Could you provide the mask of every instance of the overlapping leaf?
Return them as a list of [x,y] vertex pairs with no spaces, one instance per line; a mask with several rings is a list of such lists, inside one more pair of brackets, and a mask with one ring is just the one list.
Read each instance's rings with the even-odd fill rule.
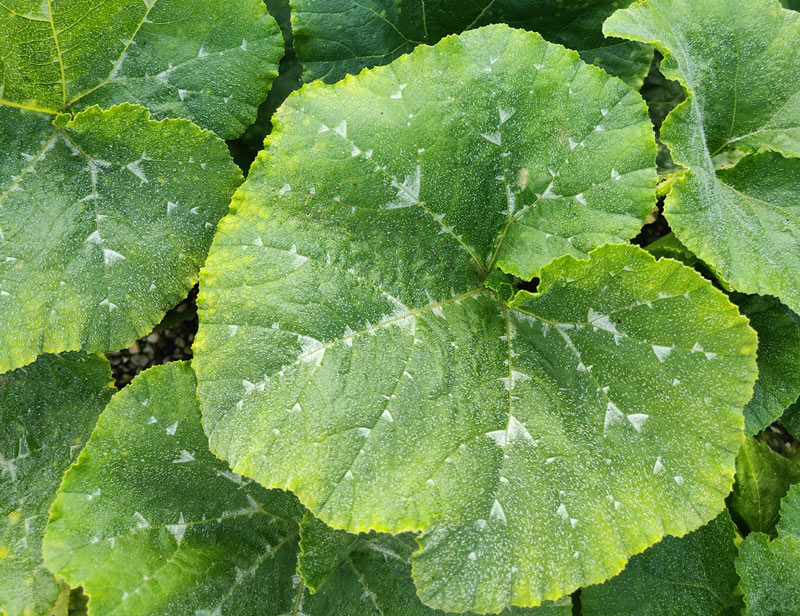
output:
[[[618,573],[627,558],[669,533],[681,535],[716,516],[731,486],[734,457],[741,441],[741,411],[755,379],[755,335],[728,299],[693,271],[669,260],[659,262],[632,245],[599,247],[585,261],[567,257],[541,268],[558,250],[583,257],[596,241],[605,208],[630,186],[632,199],[650,209],[653,137],[623,138],[645,111],[622,104],[633,92],[535,35],[495,26],[456,37],[334,86],[311,85],[290,97],[263,152],[220,228],[201,281],[195,366],[211,448],[241,472],[266,485],[290,488],[326,523],[345,530],[422,531],[413,574],[422,601],[440,609],[498,611],[508,604],[534,605]],[[594,231],[577,252],[577,240],[550,247],[532,235],[514,243],[515,215],[523,209],[554,239],[559,225],[592,223]],[[515,291],[494,272],[483,284],[496,256],[503,270],[541,276],[540,292],[501,302],[490,288]],[[556,178],[546,168],[554,147],[570,161]],[[642,162],[620,169],[614,146]],[[594,201],[588,186],[614,176]],[[565,115],[572,87],[582,108]],[[586,128],[579,139],[568,128],[573,117]],[[518,84],[541,61],[533,86]],[[540,195],[582,195],[556,204]],[[597,156],[592,144],[598,137],[611,154]],[[571,85],[562,83],[565,63],[576,73]],[[621,104],[606,103],[611,86]]]
[[778,519],[781,500],[786,494],[792,484],[800,482],[800,467],[789,460],[771,450],[768,446],[750,437],[745,442],[740,451],[736,461],[736,481],[728,503],[735,521],[743,525],[750,531],[774,535]]
[[72,353],[59,356],[44,356],[32,365],[0,376],[0,613],[10,616],[50,614],[60,597],[64,614],[70,589],[45,568],[42,557],[42,541],[48,512],[64,471],[74,462],[91,432],[100,413],[113,392],[108,361],[99,357]]
[[0,372],[29,363],[40,353],[79,349],[94,351],[118,350],[148,332],[193,285],[215,231],[216,224],[227,209],[229,197],[241,179],[223,141],[185,120],[150,121],[148,112],[141,107],[125,104],[103,111],[95,107],[74,116],[53,116],[0,106],[0,131],[8,145],[0,165]]
[[[740,292],[775,295],[796,312],[800,305],[800,158],[800,136],[800,14],[781,8],[777,0],[645,0],[613,14],[604,25],[604,33],[653,44],[664,54],[663,74],[682,83],[689,97],[665,120],[660,137],[669,146],[676,162],[688,168],[688,173],[675,181],[665,206],[665,214],[678,238]],[[714,157],[738,149],[750,153],[761,147],[772,151],[747,156],[731,169],[715,172]]]
[[199,421],[194,376],[188,364],[174,364],[150,369],[117,394],[105,410],[76,466],[68,470],[51,511],[43,549],[48,566],[72,584],[82,584],[90,598],[89,614],[130,614],[138,616],[169,614],[252,614],[258,609],[271,616],[288,612],[295,598],[297,584],[292,583],[301,510],[295,499],[284,493],[268,491],[232,473],[210,453]]
[[601,23],[617,8],[626,6],[629,0],[601,0],[589,3],[572,0],[480,0],[470,2],[454,3],[447,0],[429,0],[421,3],[416,0],[291,0],[298,55],[304,69],[304,80],[311,81],[321,78],[328,82],[339,81],[346,73],[357,74],[362,68],[385,64],[410,51],[418,44],[434,44],[444,36],[495,23],[506,23],[512,26],[538,32],[548,40],[578,51],[586,62],[595,64],[624,79],[636,88],[641,86],[653,56],[652,47],[617,39],[604,39],[601,30]]
[[[140,616],[168,614],[247,615],[370,616],[377,612],[390,616],[433,616],[442,612],[425,607],[417,598],[410,575],[413,539],[388,536],[359,537],[335,532],[307,515],[301,527],[302,509],[291,494],[266,490],[231,472],[207,450],[196,400],[194,375],[186,363],[149,369],[110,402],[79,461],[65,478],[52,511],[45,542],[47,563],[72,583],[82,583],[90,598],[89,614],[133,614]],[[569,599],[539,610],[509,610],[507,616],[570,615]],[[302,527],[305,558],[297,575],[298,533]],[[326,558],[343,534],[346,548]],[[313,596],[305,579],[315,579]]]
[[238,0],[234,5],[208,0],[116,0],[89,3],[81,0],[24,0],[0,6],[0,104],[53,114],[69,110],[75,113],[97,103],[105,108],[124,102],[138,103],[150,108],[155,118],[185,117],[225,138],[235,137],[255,120],[257,108],[266,96],[283,52],[283,42],[275,20],[268,15],[261,0]]
[[582,615],[587,616],[683,616],[687,614],[699,616],[737,615],[740,601],[734,595],[739,580],[733,564],[737,553],[735,542],[736,531],[727,510],[706,525],[681,538],[667,537],[643,553],[633,557],[620,575],[599,586],[591,586],[581,591]]

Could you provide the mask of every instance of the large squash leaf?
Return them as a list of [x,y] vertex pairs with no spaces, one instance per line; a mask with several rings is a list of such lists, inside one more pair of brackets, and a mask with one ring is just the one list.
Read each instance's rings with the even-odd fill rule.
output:
[[[410,575],[413,538],[385,536],[358,537],[329,529],[303,512],[296,499],[288,493],[266,490],[232,472],[208,451],[196,400],[194,375],[187,364],[177,363],[148,370],[110,401],[77,464],[66,475],[53,508],[45,539],[47,564],[73,584],[81,583],[89,597],[89,614],[128,614],[146,616],[169,614],[284,616],[290,614],[313,616],[371,616],[377,612],[389,616],[444,616],[419,602]],[[509,610],[506,616],[567,616],[572,612],[568,599],[541,610]],[[302,528],[306,566],[318,572],[313,596],[305,582],[307,571],[302,564],[298,575],[298,531]],[[348,547],[339,553],[334,545],[343,535]]]
[[792,484],[800,482],[800,466],[773,451],[765,444],[749,437],[740,451],[736,461],[736,481],[729,499],[729,504],[734,520],[743,525],[750,531],[764,533],[774,536],[781,502]]
[[[675,261],[657,261],[636,246],[601,246],[584,261],[565,257],[543,268],[551,257],[568,251],[584,258],[607,214],[580,208],[584,199],[597,209],[629,190],[650,209],[653,151],[650,127],[634,139],[622,139],[645,110],[622,105],[605,107],[611,85],[616,97],[639,97],[536,35],[494,26],[418,49],[388,67],[371,70],[335,86],[310,85],[290,97],[274,131],[222,224],[201,279],[195,366],[211,450],[266,486],[293,489],[314,514],[333,527],[353,531],[422,532],[413,575],[423,602],[445,610],[500,611],[506,604],[534,605],[618,573],[627,558],[668,533],[681,535],[716,516],[732,483],[733,461],[742,439],[742,410],[755,378],[755,334],[724,295],[697,274]],[[514,216],[529,204],[530,224],[562,239],[591,219],[594,231],[576,251],[578,242],[508,241],[518,227]],[[585,146],[579,146],[563,113],[571,99],[558,97],[570,87],[582,92],[576,117],[612,110],[583,121]],[[540,274],[539,294],[518,293],[492,269],[496,253],[502,269],[528,276]],[[594,155],[588,135],[642,158],[611,174],[615,155]],[[538,154],[555,148],[570,158],[555,180]],[[549,75],[567,62],[577,72],[572,87]],[[553,208],[534,194],[582,194]],[[515,86],[533,63],[544,62],[533,85]],[[592,202],[587,185],[617,175]],[[595,131],[597,118],[618,118],[617,130]],[[473,95],[459,95],[462,80]]]
[[169,308],[178,302],[194,284],[218,222],[227,209],[229,197],[242,178],[220,139],[185,120],[150,121],[147,109],[125,104],[103,111],[95,107],[75,115],[52,116],[0,106],[0,131],[9,141],[9,153],[0,164],[0,372],[30,363],[38,354],[66,350],[110,351],[122,348],[151,330]]
[[171,614],[252,614],[256,611],[271,616],[287,612],[297,594],[292,583],[297,546],[298,522],[303,512],[293,497],[285,493],[266,490],[234,474],[210,453],[199,420],[193,371],[186,363],[176,363],[147,370],[111,400],[76,465],[67,472],[52,509],[43,545],[47,565],[72,584],[82,584],[89,599],[89,614],[129,614],[140,616]]
[[782,501],[780,512],[780,519],[776,527],[779,536],[792,536],[800,539],[800,484],[796,484],[791,487]]
[[42,542],[48,511],[65,470],[74,462],[91,432],[100,413],[114,391],[109,364],[104,358],[74,353],[61,355],[43,356],[34,364],[0,376],[0,613],[9,616],[50,614],[59,599],[66,601],[70,589],[43,566]]
[[138,103],[150,108],[155,118],[184,117],[229,139],[237,136],[255,120],[257,108],[266,96],[283,52],[283,41],[277,25],[260,0],[238,0],[235,4],[206,0],[116,0],[88,3],[77,0],[20,0],[0,6],[0,104],[54,114],[68,110],[75,112],[96,104],[106,108],[124,102]]
[[602,22],[617,8],[627,6],[630,0],[599,0],[589,3],[576,0],[480,0],[456,3],[449,0],[429,0],[423,3],[416,0],[291,0],[293,28],[295,32],[297,53],[304,68],[303,76],[306,81],[320,79],[334,83],[348,73],[357,74],[362,68],[385,64],[410,51],[418,44],[434,44],[444,36],[493,23],[506,23],[512,26],[538,32],[548,40],[578,51],[586,62],[593,63],[622,78],[637,89],[641,86],[653,56],[652,47],[618,39],[605,39],[601,31]]
[[682,616],[689,614],[696,616],[732,616],[739,613],[740,600],[734,594],[739,580],[734,567],[734,560],[737,554],[735,542],[737,534],[729,514],[724,511],[712,521],[682,538],[667,537],[641,554],[634,556],[621,574],[601,585],[584,588],[581,593],[582,615],[588,616]]
[[[689,171],[674,182],[664,212],[674,232],[687,247],[709,264],[739,292],[775,295],[796,312],[800,306],[800,159],[785,157],[800,156],[800,14],[783,9],[776,0],[645,0],[613,14],[604,25],[604,33],[653,44],[664,54],[662,70],[667,77],[680,81],[687,92],[687,100],[670,113],[661,130],[661,140],[670,147],[674,160]],[[733,168],[716,172],[713,157],[739,149],[751,153],[759,148],[773,150],[745,157]]]

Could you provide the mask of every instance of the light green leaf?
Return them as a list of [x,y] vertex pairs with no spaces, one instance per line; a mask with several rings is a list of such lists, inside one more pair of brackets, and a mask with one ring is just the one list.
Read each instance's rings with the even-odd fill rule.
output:
[[782,500],[780,512],[780,519],[776,527],[779,536],[783,537],[790,536],[800,539],[800,484],[795,484],[789,488],[787,495]]
[[710,265],[738,291],[775,296],[795,311],[800,309],[800,207],[795,196],[800,188],[800,160],[783,158],[777,153],[764,153],[744,158],[735,168],[716,173],[712,157],[737,148],[748,152],[764,147],[787,156],[800,156],[800,14],[782,9],[776,0],[645,0],[614,13],[604,24],[604,33],[653,44],[664,54],[662,70],[666,77],[680,81],[687,91],[687,100],[670,113],[661,130],[660,139],[669,146],[676,162],[688,168],[688,173],[674,182],[663,211],[677,237],[695,254]]
[[90,434],[98,416],[114,391],[109,364],[104,358],[73,353],[60,356],[44,356],[32,365],[0,376],[0,613],[9,616],[37,616],[50,613],[62,593],[65,602],[70,590],[45,568],[42,557],[42,542],[48,511],[65,470],[74,462]]
[[232,6],[212,0],[113,0],[89,5],[78,0],[23,0],[0,6],[0,104],[54,114],[68,110],[74,113],[97,103],[104,108],[125,102],[138,103],[150,108],[155,118],[185,117],[225,138],[234,138],[255,120],[257,108],[266,96],[283,52],[283,41],[277,25],[260,0],[239,0]]
[[126,104],[104,111],[94,107],[69,118],[67,114],[52,116],[0,106],[0,131],[10,144],[0,164],[0,373],[29,363],[39,354],[66,350],[111,351],[123,348],[153,329],[165,312],[184,297],[197,278],[219,219],[226,212],[230,196],[242,178],[222,140],[184,120],[151,121],[146,109]]
[[667,537],[641,554],[633,556],[621,574],[599,586],[591,586],[581,591],[582,615],[589,616],[681,616],[688,614],[696,616],[738,615],[740,600],[733,595],[739,580],[733,564],[737,553],[735,542],[737,534],[728,512],[723,510],[713,521],[681,538]]
[[275,616],[289,612],[297,592],[292,583],[297,547],[297,522],[302,511],[294,498],[283,492],[270,492],[234,474],[208,451],[207,441],[200,425],[193,372],[187,363],[176,363],[148,369],[110,401],[77,464],[67,472],[52,508],[44,543],[45,563],[71,584],[81,584],[90,598],[89,613],[144,616],[169,614],[250,615],[254,613]]
[[[617,175],[593,204],[609,204],[630,181],[642,193],[642,215],[651,208],[654,143],[637,94],[533,34],[496,26],[452,38],[333,86],[310,85],[290,97],[219,232],[201,280],[195,362],[206,427],[213,451],[264,485],[290,488],[324,523],[350,531],[423,532],[413,574],[423,602],[439,609],[498,611],[508,604],[531,606],[616,574],[628,558],[669,533],[684,534],[716,516],[731,485],[734,457],[743,437],[741,409],[753,393],[756,336],[732,304],[699,275],[675,261],[656,261],[636,246],[603,246],[584,261],[566,257],[542,268],[549,259],[570,250],[566,241],[550,249],[531,238],[508,245],[514,213],[526,207],[554,237],[560,232],[550,225],[597,225],[603,215],[545,198],[535,207],[531,193],[594,196],[585,186]],[[502,270],[541,274],[540,293],[501,303],[484,282],[499,251]],[[632,180],[611,157],[590,152],[597,136],[642,162],[627,164],[643,176]],[[636,99],[635,110],[596,99],[612,85],[615,95]],[[545,161],[567,156],[570,168],[553,181]],[[508,199],[508,178],[521,178],[525,191]],[[594,130],[619,114],[628,118],[614,130]],[[578,138],[566,127],[574,116],[585,128]],[[572,87],[564,84],[565,65],[577,72]],[[541,62],[530,95],[530,67]],[[553,140],[556,116],[562,137]],[[578,255],[604,240],[596,237]],[[622,137],[630,125],[636,140]]]
[[800,550],[800,539],[792,537],[783,537],[770,541],[767,535],[760,533],[751,533],[739,547],[739,556],[736,561],[736,569],[740,577],[748,616],[796,616],[800,615]]
[[731,300],[738,305],[743,315],[749,318],[751,326],[757,331],[759,341],[757,361],[759,376],[754,387],[753,397],[744,408],[746,434],[751,435],[764,429],[780,417],[786,408],[800,396],[800,330],[790,312],[774,298],[759,296],[746,296],[734,294]]
[[[310,514],[306,514],[301,524],[301,553],[298,560],[298,571],[313,594],[303,596],[302,611],[309,616],[372,616],[377,613],[386,616],[445,616],[443,612],[426,606],[420,602],[411,579],[411,555],[417,545],[411,535],[396,536],[374,533],[353,535],[344,531],[331,529]],[[549,602],[537,608],[507,608],[502,612],[503,616],[570,616],[572,612],[571,599],[567,597],[556,602]]]
[[673,259],[680,262],[689,267],[693,267],[699,263],[698,258],[679,241],[673,233],[669,233],[646,246],[646,250],[655,257],[659,259],[664,257]]
[[637,89],[641,86],[653,56],[652,47],[617,39],[604,39],[600,24],[617,8],[627,6],[630,0],[599,0],[589,3],[572,0],[479,0],[467,3],[454,3],[449,0],[430,0],[421,3],[415,0],[291,0],[297,52],[304,69],[304,79],[309,82],[320,78],[330,83],[337,81],[348,73],[355,74],[366,68],[388,63],[420,44],[434,44],[445,36],[489,24],[500,23],[538,32],[548,40],[578,51],[587,63],[593,63],[622,78]]
[[745,525],[750,531],[765,533],[774,536],[781,500],[786,494],[791,485],[800,481],[800,467],[789,460],[771,450],[768,446],[752,438],[747,438],[736,459],[736,481],[729,499],[729,506],[734,520]]

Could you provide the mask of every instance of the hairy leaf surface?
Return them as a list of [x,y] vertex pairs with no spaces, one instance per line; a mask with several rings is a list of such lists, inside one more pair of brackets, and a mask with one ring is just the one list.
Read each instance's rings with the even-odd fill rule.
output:
[[[574,56],[531,35],[496,26],[451,39],[334,86],[312,85],[292,95],[219,232],[202,277],[195,366],[210,446],[237,470],[270,487],[290,487],[323,522],[350,531],[423,531],[413,573],[422,601],[440,609],[498,611],[508,604],[534,605],[618,573],[627,558],[669,533],[681,535],[716,516],[731,485],[734,457],[741,441],[742,410],[755,379],[755,335],[730,302],[696,273],[673,261],[658,261],[634,246],[608,246],[542,267],[556,253],[532,242],[508,244],[514,213],[530,201],[524,195],[508,200],[501,177],[523,177],[536,193],[576,194],[597,165],[617,165],[578,146],[532,132],[525,142],[513,137],[514,120],[536,129],[533,118],[562,113],[552,102],[515,89],[517,62],[529,73],[528,55],[544,54],[544,66],[573,62]],[[496,252],[503,270],[541,275],[540,292],[501,302],[491,289],[503,287],[495,271],[483,284]],[[554,180],[533,154],[544,146],[560,148],[588,165]],[[508,91],[472,100],[469,115],[447,98],[461,80]],[[547,199],[529,208],[534,215],[565,223],[564,201],[552,210]],[[435,88],[425,74],[447,66]],[[592,112],[587,100],[597,90],[586,90],[580,115]],[[652,136],[641,146],[652,166]],[[518,49],[514,57],[503,53],[511,38]],[[578,74],[599,75],[598,69],[577,66]],[[608,188],[596,204],[609,204],[613,194]]]
[[800,539],[800,484],[795,484],[789,488],[789,491],[782,501],[780,512],[780,519],[777,525],[777,529],[778,535],[782,537],[791,536]]
[[74,462],[91,432],[100,413],[114,392],[108,361],[101,357],[70,353],[62,355],[43,356],[34,364],[0,376],[0,613],[10,616],[49,614],[62,593],[65,602],[70,590],[43,566],[42,542],[48,511],[65,470]]
[[222,140],[184,120],[150,121],[148,111],[126,103],[103,112],[97,106],[74,116],[53,116],[0,106],[0,132],[11,145],[0,163],[0,372],[32,362],[38,354],[66,350],[111,351],[123,348],[150,331],[166,311],[183,298],[196,280],[218,222],[227,209],[229,197],[242,179]]
[[733,564],[738,551],[735,544],[736,530],[727,511],[723,511],[713,521],[681,538],[667,537],[641,554],[633,556],[621,574],[599,586],[591,586],[581,591],[582,615],[589,616],[681,616],[688,614],[696,616],[713,616],[738,614],[739,600],[733,595],[739,580]]
[[[800,159],[787,157],[800,155],[800,14],[782,9],[776,0],[646,0],[613,14],[604,25],[604,33],[653,44],[665,55],[661,70],[669,78],[680,81],[687,91],[687,100],[672,112],[662,126],[661,139],[670,147],[674,160],[690,170],[675,182],[665,205],[665,214],[678,238],[697,255],[717,270],[734,288],[742,292],[775,295],[796,312],[800,307],[800,205],[796,197],[800,188]],[[732,169],[716,172],[712,157],[736,149],[751,152],[760,148],[774,151],[748,156]]]
[[763,533],[774,536],[781,500],[786,494],[792,484],[800,482],[800,467],[772,450],[768,445],[749,437],[742,446],[736,461],[736,481],[728,503],[735,521],[745,524],[750,531]]
[[506,23],[512,26],[538,32],[548,40],[578,51],[587,63],[593,63],[622,78],[637,89],[641,86],[653,56],[652,48],[638,43],[603,37],[600,24],[617,8],[627,6],[629,0],[599,0],[589,3],[572,0],[485,0],[455,3],[448,0],[428,0],[422,3],[415,0],[291,0],[297,52],[304,69],[304,79],[309,82],[320,78],[330,83],[340,80],[347,73],[356,74],[364,68],[388,63],[420,44],[434,44],[444,36],[495,23]]
[[771,541],[767,535],[760,533],[751,533],[739,547],[739,556],[736,561],[736,568],[740,578],[748,616],[771,616],[778,615],[795,616],[800,614],[800,549],[800,538],[792,537],[781,537]]
[[266,96],[283,52],[283,41],[277,25],[260,0],[239,0],[234,4],[209,0],[114,0],[94,3],[83,0],[20,0],[0,6],[0,104],[54,114],[68,110],[76,112],[95,104],[105,108],[124,102],[138,103],[150,108],[155,118],[185,117],[225,138],[234,138],[255,120],[257,108]]
[[[411,555],[417,546],[412,535],[395,536],[377,533],[354,535],[341,530],[334,530],[307,513],[300,526],[301,550],[298,562],[298,570],[311,594],[305,595],[302,606],[303,613],[313,616],[372,616],[377,613],[387,616],[444,616],[444,612],[426,606],[420,602],[411,579]],[[570,616],[572,612],[571,599],[567,597],[555,602],[548,602],[536,608],[521,608],[509,607],[502,611],[503,616]]]
[[68,471],[53,505],[44,543],[46,564],[73,585],[81,584],[90,599],[89,614],[129,614],[137,616],[172,614],[263,614],[275,616],[289,611],[297,591],[292,582],[297,546],[298,523],[302,510],[290,494],[267,490],[234,474],[210,453],[199,421],[194,374],[187,363],[176,363],[147,370],[111,400],[76,465]]

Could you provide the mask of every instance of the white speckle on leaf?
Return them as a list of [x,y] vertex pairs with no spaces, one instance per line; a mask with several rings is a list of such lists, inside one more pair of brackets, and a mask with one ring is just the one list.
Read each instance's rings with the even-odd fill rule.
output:
[[677,474],[674,478],[675,483],[679,485],[683,485],[684,481],[684,479],[682,476],[678,475]]
[[394,420],[392,414],[390,413],[388,409],[385,409],[381,415],[380,417],[391,424]]
[[143,515],[137,511],[133,515],[136,521],[136,527],[139,529],[144,529],[150,526],[149,522],[145,519]]
[[85,241],[89,243],[98,244],[100,244],[102,240],[101,239],[99,232],[99,230],[96,230],[90,234],[86,239]]
[[502,138],[499,131],[494,133],[482,133],[481,136],[488,141],[498,146],[502,146]]
[[333,129],[335,133],[339,135],[344,138],[348,137],[347,136],[347,124],[346,120],[342,120],[342,122]]
[[628,420],[637,432],[641,432],[644,424],[649,417],[649,414],[631,414],[626,416]]
[[175,539],[178,546],[181,544],[186,528],[186,526],[182,512],[180,512],[178,523],[173,525],[166,525],[166,529],[172,534]]
[[663,469],[664,468],[661,456],[658,456],[654,464],[653,470],[653,474],[659,474]]
[[113,250],[109,249],[104,249],[103,252],[105,266],[109,266],[119,261],[127,259],[125,256]]
[[614,403],[615,402],[609,400],[607,403],[607,408],[604,421],[604,431],[607,431],[614,423],[618,423],[624,419],[624,415],[620,410]]
[[670,354],[673,349],[669,347],[657,345],[652,345],[653,351],[660,362],[664,362],[665,360]]
[[175,435],[179,422],[177,421],[176,420],[173,424],[166,428],[165,429],[166,434],[173,436]]
[[496,519],[504,524],[507,524],[506,518],[503,507],[497,499],[495,499],[491,508],[490,514],[490,518]]
[[118,306],[110,301],[108,297],[100,302],[100,306],[107,306],[110,312],[118,308]]

